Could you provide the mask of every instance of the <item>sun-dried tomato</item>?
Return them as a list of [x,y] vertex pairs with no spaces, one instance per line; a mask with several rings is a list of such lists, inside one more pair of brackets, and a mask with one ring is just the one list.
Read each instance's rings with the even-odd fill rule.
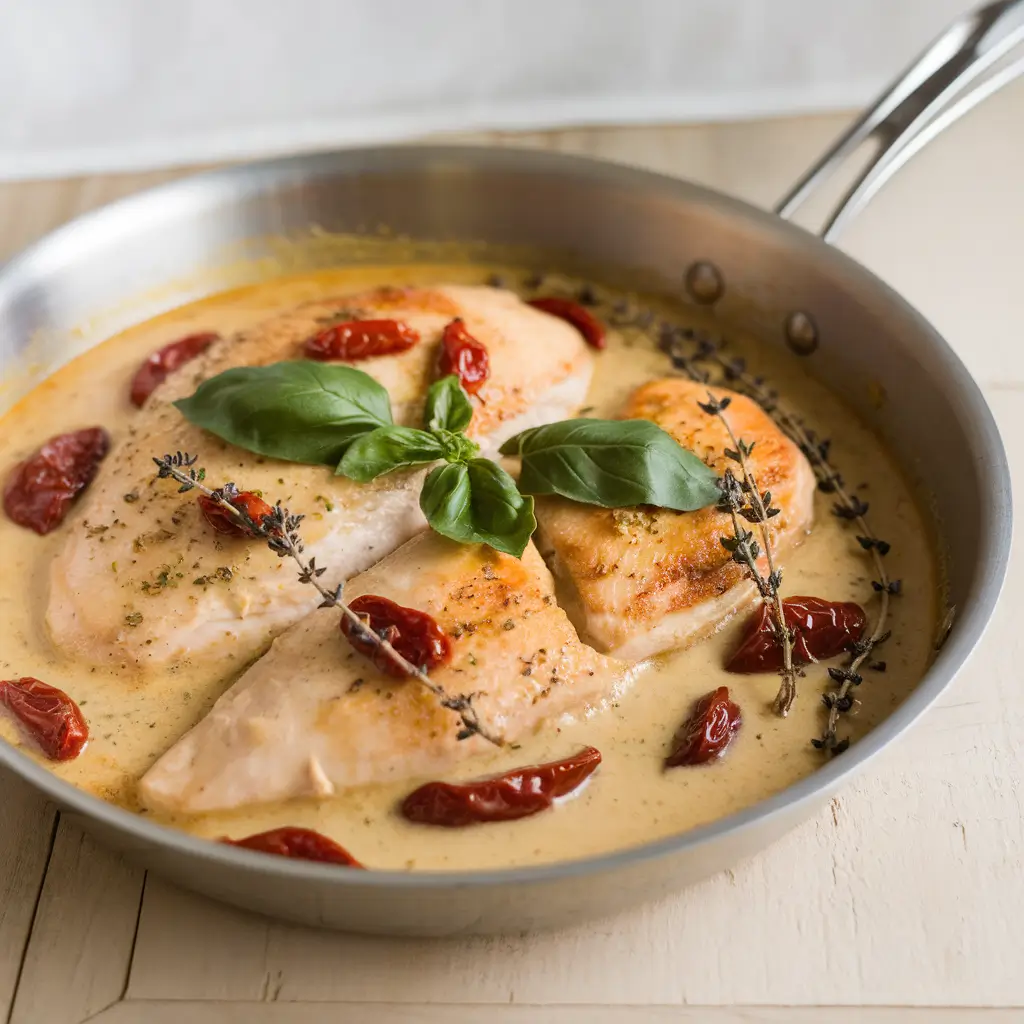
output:
[[[231,536],[242,537],[253,536],[252,532],[218,502],[204,494],[200,494],[197,500],[204,517],[211,526],[219,533]],[[232,505],[244,512],[257,525],[261,525],[264,518],[273,511],[273,507],[253,492],[243,491],[228,499]]]
[[[849,649],[863,634],[867,621],[865,611],[853,602],[834,602],[814,597],[798,596],[783,600],[784,619],[793,634],[793,661],[798,664],[830,659]],[[745,674],[780,670],[783,666],[783,649],[775,634],[769,609],[764,604],[750,619],[742,641],[725,666],[728,671]]]
[[110,447],[109,435],[102,428],[93,427],[53,437],[32,455],[13,470],[5,486],[3,498],[4,511],[11,520],[42,535],[49,533],[63,522],[72,502],[89,484]]
[[490,375],[489,356],[486,347],[469,333],[461,319],[454,319],[447,324],[443,331],[438,362],[438,371],[440,376],[457,375],[464,390],[470,394],[477,394]]
[[328,863],[355,868],[365,867],[341,846],[328,837],[314,830],[296,827],[281,827],[239,839],[222,838],[221,842],[251,850],[290,858]]
[[88,728],[79,706],[63,691],[32,677],[0,681],[0,703],[11,711],[48,757],[57,761],[65,761],[78,757],[90,737]]
[[722,755],[740,728],[742,719],[740,707],[730,699],[728,687],[720,687],[706,695],[697,702],[691,715],[677,735],[673,750],[665,762],[666,767],[703,764]]
[[322,361],[333,360],[357,361],[377,356],[396,354],[407,350],[419,341],[419,333],[403,321],[391,319],[368,319],[346,321],[329,326],[308,339],[304,346],[305,355],[309,358]]
[[[363,595],[352,601],[348,606],[365,621],[364,627],[389,642],[398,653],[415,667],[428,671],[449,661],[452,655],[451,641],[434,619],[427,613],[400,605],[384,597],[375,595]],[[339,628],[354,648],[367,656],[379,671],[400,678],[407,674],[344,616]]]
[[578,789],[601,763],[601,753],[591,746],[561,761],[516,769],[490,778],[461,784],[434,781],[421,786],[406,797],[401,806],[402,815],[412,822],[455,828],[478,823],[513,820],[533,815],[550,807],[558,798],[567,796]]
[[566,321],[578,330],[588,345],[599,350],[606,348],[605,329],[601,322],[588,310],[575,301],[560,297],[541,297],[527,301],[531,306]]
[[187,336],[168,344],[151,354],[138,370],[133,379],[130,391],[131,403],[140,408],[156,388],[173,372],[202,353],[221,337],[216,332],[204,332]]

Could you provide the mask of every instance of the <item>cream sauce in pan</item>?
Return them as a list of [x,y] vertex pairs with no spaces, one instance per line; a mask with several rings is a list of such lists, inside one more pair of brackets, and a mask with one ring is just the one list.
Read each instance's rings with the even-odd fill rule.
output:
[[[563,756],[589,744],[603,752],[602,766],[578,796],[529,819],[457,829],[409,825],[394,809],[411,785],[367,787],[333,797],[167,821],[202,837],[241,836],[282,825],[313,827],[339,841],[367,866],[397,869],[467,870],[574,859],[671,836],[754,804],[815,770],[824,759],[809,743],[822,729],[821,693],[828,687],[824,666],[809,666],[793,713],[783,721],[769,710],[778,682],[776,675],[730,676],[721,667],[741,628],[742,616],[691,649],[654,660],[612,709],[475,761],[461,773],[467,778]],[[62,779],[136,811],[135,782],[159,755],[203,715],[230,682],[194,663],[145,679],[126,666],[112,670],[73,664],[55,654],[43,625],[48,565],[64,544],[62,529],[42,538],[0,517],[0,541],[7,569],[0,579],[0,679],[31,674],[63,689],[78,701],[91,729],[91,742],[78,759],[51,767]],[[822,436],[832,438],[832,459],[854,491],[870,504],[873,529],[893,546],[886,562],[891,576],[903,580],[903,595],[892,601],[892,638],[878,651],[888,670],[866,673],[856,714],[845,716],[839,731],[855,741],[888,715],[910,692],[927,667],[933,645],[938,583],[924,519],[906,482],[876,437],[831,393],[808,377],[797,359],[759,345],[755,339],[730,334],[731,347],[767,378]],[[483,281],[489,272],[478,267],[425,265],[345,269],[286,278],[221,294],[137,325],[82,356],[43,382],[0,421],[0,475],[55,433],[100,424],[117,440],[137,413],[127,400],[130,377],[147,354],[182,335],[205,329],[228,334],[300,302],[371,285]],[[813,533],[785,563],[784,593],[859,601],[874,616],[871,564],[855,541],[855,531],[830,515],[831,496],[818,493]],[[697,697],[726,684],[743,711],[743,727],[721,762],[662,770],[669,743]],[[599,354],[588,405],[595,416],[614,416],[634,386],[669,372],[668,358],[637,332],[612,330],[608,350]],[[694,324],[694,311],[651,299],[649,305],[676,322]],[[12,720],[2,717],[0,736],[37,756]]]

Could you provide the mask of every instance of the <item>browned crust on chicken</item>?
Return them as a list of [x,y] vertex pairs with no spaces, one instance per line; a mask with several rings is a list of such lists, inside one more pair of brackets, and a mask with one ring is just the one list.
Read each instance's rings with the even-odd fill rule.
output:
[[[140,790],[145,803],[171,810],[194,812],[304,796],[324,796],[348,786],[393,781],[444,771],[492,749],[479,735],[460,741],[458,716],[443,708],[435,695],[419,684],[381,673],[342,636],[337,609],[322,609],[312,613],[277,639],[270,651],[246,671],[203,720],[164,755],[143,779]],[[431,670],[430,679],[450,694],[472,694],[473,708],[489,730],[513,743],[565,715],[581,715],[602,705],[627,678],[626,668],[583,645],[554,599],[552,577],[532,544],[520,560],[480,546],[461,546],[427,532],[414,539],[348,584],[347,599],[373,592],[430,614],[452,639],[451,660]]]
[[[667,616],[714,603],[742,582],[744,573],[720,542],[733,532],[729,514],[709,508],[687,513],[655,509],[603,510],[553,498],[542,498],[537,501],[540,545],[565,585],[569,583],[577,628],[601,649],[618,651],[632,639]],[[732,446],[725,424],[698,408],[709,392],[733,400],[725,415],[737,436],[756,444],[748,462],[761,491],[769,490],[782,512],[770,525],[770,535],[780,553],[799,540],[810,526],[814,481],[806,459],[760,407],[741,395],[672,377],[653,381],[638,388],[622,412],[622,418],[643,418],[655,422],[717,472],[739,468],[723,454]],[[694,620],[690,631],[683,622],[679,645],[690,642],[721,623],[719,614],[711,625]]]

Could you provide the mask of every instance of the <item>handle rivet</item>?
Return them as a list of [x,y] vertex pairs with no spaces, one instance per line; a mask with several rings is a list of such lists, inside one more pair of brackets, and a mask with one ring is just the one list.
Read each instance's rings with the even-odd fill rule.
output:
[[685,278],[685,286],[688,293],[695,302],[704,305],[712,305],[720,299],[724,291],[724,281],[720,272],[715,265],[707,261],[696,261],[687,270]]
[[787,343],[793,352],[801,356],[808,356],[815,352],[819,344],[819,339],[817,326],[809,314],[799,311],[790,314],[785,321],[785,335]]

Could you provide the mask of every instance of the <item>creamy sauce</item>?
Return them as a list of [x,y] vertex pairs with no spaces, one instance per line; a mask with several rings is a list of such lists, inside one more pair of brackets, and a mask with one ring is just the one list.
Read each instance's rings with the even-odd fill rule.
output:
[[[241,836],[280,825],[307,826],[329,834],[370,867],[448,870],[498,867],[579,858],[673,835],[752,805],[814,771],[823,761],[809,742],[822,731],[821,693],[829,686],[824,666],[808,666],[794,710],[784,721],[769,710],[779,677],[729,675],[721,667],[743,624],[737,618],[698,646],[658,659],[643,671],[613,708],[570,726],[545,731],[516,750],[497,751],[463,766],[463,778],[564,756],[584,745],[595,745],[604,755],[600,769],[580,795],[528,820],[453,830],[410,825],[395,812],[395,804],[413,785],[365,787],[325,800],[308,800],[168,821],[201,836]],[[73,784],[136,811],[135,782],[162,752],[200,718],[230,682],[200,665],[177,666],[161,675],[144,677],[126,666],[111,670],[72,664],[55,653],[43,625],[48,566],[65,544],[62,529],[42,538],[0,517],[0,542],[8,564],[0,583],[0,678],[33,675],[65,690],[80,703],[93,737],[81,757],[51,769]],[[892,638],[878,651],[888,670],[865,673],[857,714],[845,715],[839,731],[855,741],[885,718],[912,690],[931,659],[938,586],[926,525],[909,487],[875,436],[830,392],[807,377],[798,361],[730,332],[731,349],[746,357],[752,372],[763,374],[832,446],[832,460],[858,495],[870,502],[873,529],[893,546],[886,560],[891,577],[903,579],[903,595],[891,603]],[[136,413],[127,400],[129,381],[143,358],[169,341],[199,329],[231,333],[301,302],[374,284],[478,283],[489,275],[478,266],[363,267],[307,274],[223,293],[131,328],[63,368],[30,393],[0,421],[0,476],[56,432],[103,424],[117,441]],[[785,563],[784,594],[859,601],[873,618],[877,609],[871,586],[871,566],[855,539],[855,531],[830,515],[831,496],[818,493],[814,532]],[[703,766],[661,769],[673,735],[697,698],[724,684],[743,710],[743,727],[723,760]],[[634,386],[669,372],[668,360],[639,331],[611,331],[609,349],[599,355],[587,406],[595,416],[614,416]],[[643,300],[677,323],[696,325],[692,309]],[[37,756],[14,722],[0,717],[0,736]]]

